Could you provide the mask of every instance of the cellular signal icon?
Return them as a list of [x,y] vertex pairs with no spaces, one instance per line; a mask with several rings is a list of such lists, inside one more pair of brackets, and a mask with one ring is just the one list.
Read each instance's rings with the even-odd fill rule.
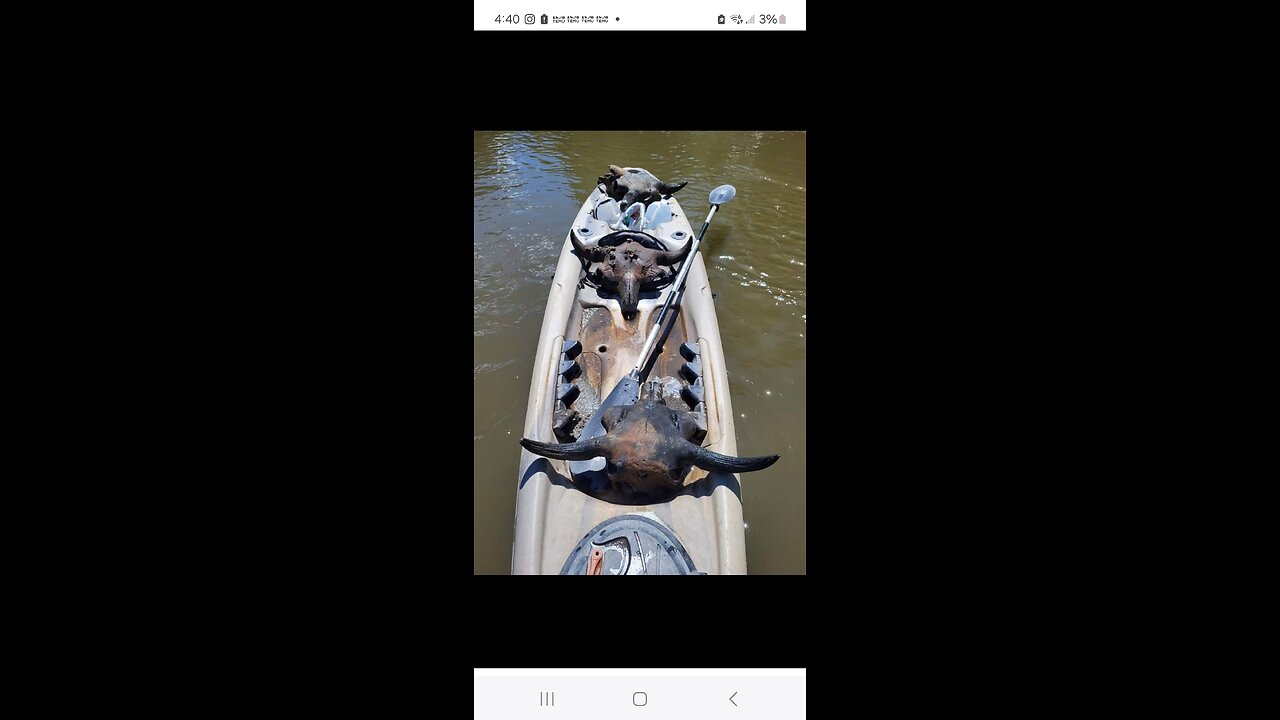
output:
[[746,24],[753,24],[755,21],[755,15],[750,15],[746,21]]

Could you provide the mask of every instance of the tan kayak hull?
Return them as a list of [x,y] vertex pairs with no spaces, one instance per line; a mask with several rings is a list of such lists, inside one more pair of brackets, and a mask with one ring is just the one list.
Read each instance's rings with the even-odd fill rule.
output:
[[[573,485],[567,462],[539,457],[512,443],[521,453],[512,560],[512,574],[559,574],[570,552],[594,526],[611,517],[631,513],[647,513],[674,531],[699,571],[711,574],[746,574],[745,537],[739,493],[741,476],[717,473],[697,484],[708,473],[695,468],[685,480],[687,491],[667,502],[644,505],[615,504],[590,496]],[[566,337],[583,338],[584,314],[607,312],[611,335],[615,339],[603,354],[607,362],[587,363],[598,348],[584,347],[584,365],[601,368],[600,396],[605,396],[635,363],[646,334],[672,287],[640,301],[638,319],[624,322],[616,299],[602,296],[592,287],[577,288],[582,268],[567,235],[551,286],[532,378],[523,436],[546,442],[558,442],[552,429],[562,347]],[[737,455],[732,406],[713,297],[701,253],[693,259],[677,322],[682,341],[695,339],[701,352],[702,376],[707,413],[707,435],[702,445],[722,454]],[[671,197],[672,220],[645,231],[663,240],[674,251],[684,245],[673,237],[681,231],[685,242],[692,240],[693,231],[678,202]],[[572,227],[591,227],[596,238],[608,233],[608,228],[589,214],[603,194],[598,187],[583,205]],[[671,366],[679,343],[669,341],[654,370]]]

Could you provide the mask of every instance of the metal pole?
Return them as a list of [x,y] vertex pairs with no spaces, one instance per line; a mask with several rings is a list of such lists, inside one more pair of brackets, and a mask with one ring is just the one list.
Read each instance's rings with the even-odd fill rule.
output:
[[641,351],[636,365],[630,373],[631,377],[638,380],[640,371],[646,363],[650,352],[676,295],[682,290],[693,260],[699,250],[702,240],[719,205],[712,205],[711,210],[685,259],[660,313]]

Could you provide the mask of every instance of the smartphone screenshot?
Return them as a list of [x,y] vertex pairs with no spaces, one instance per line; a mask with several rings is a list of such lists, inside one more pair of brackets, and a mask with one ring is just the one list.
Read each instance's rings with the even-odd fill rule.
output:
[[[642,50],[659,58],[683,39],[659,31],[758,31],[804,31],[805,2],[757,0],[742,4],[653,1],[626,11],[564,0],[523,3],[476,1],[475,31],[654,31],[595,45],[587,69],[564,85],[569,90],[551,118],[529,128],[498,112],[473,131],[473,554],[474,574],[551,575],[682,575],[805,574],[807,522],[807,131],[802,122],[752,128],[750,116],[734,115],[734,127],[681,128],[698,115],[666,110],[698,102],[702,92],[737,93],[713,61],[697,83],[688,68],[665,77],[614,72]],[[571,129],[642,117],[645,129]],[[547,53],[564,48],[547,35]],[[639,68],[665,60],[634,60]]]
[[757,669],[726,668],[712,669],[664,668],[522,669],[475,668],[474,674],[474,717],[478,720],[518,720],[526,717],[541,720],[596,720],[601,717],[665,720],[776,720],[780,718],[803,720],[806,712],[805,668]]

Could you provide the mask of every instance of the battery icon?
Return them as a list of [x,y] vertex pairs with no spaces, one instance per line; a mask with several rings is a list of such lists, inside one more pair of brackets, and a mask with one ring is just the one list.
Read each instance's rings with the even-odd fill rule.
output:
[[541,17],[541,24],[548,24],[548,15],[546,14],[542,14]]
[[786,16],[784,15],[779,15],[779,24],[786,24]]

